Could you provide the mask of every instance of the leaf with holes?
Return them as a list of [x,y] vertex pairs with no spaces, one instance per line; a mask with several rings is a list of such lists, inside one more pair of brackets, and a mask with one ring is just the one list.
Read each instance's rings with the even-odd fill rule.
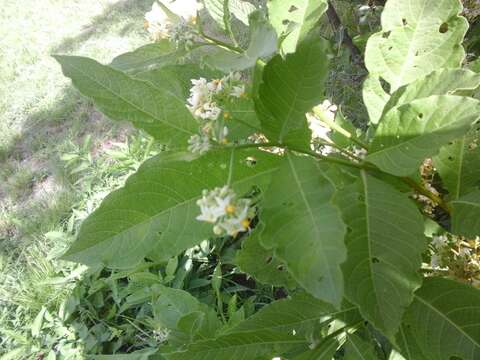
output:
[[393,109],[386,114],[380,123],[374,137],[366,160],[374,164],[384,171],[399,176],[405,176],[413,174],[419,167],[425,158],[436,155],[441,147],[465,135],[471,128],[473,124],[480,116],[480,101],[467,97],[448,95],[439,95],[416,100]]
[[476,124],[467,134],[460,138],[455,140],[441,148],[439,154],[433,158],[433,162],[442,180],[442,184],[449,192],[449,199],[454,200],[480,187],[480,136],[479,134],[480,124]]
[[386,114],[391,109],[420,99],[435,95],[463,95],[472,94],[474,90],[480,86],[480,75],[466,69],[441,69],[435,71],[408,84],[401,87],[396,91],[392,95],[385,106],[382,114]]
[[272,24],[276,30],[279,38],[283,38],[281,46],[284,53],[291,53],[295,52],[298,43],[305,39],[308,33],[313,30],[327,9],[328,5],[326,0],[273,0],[268,2],[269,17]]
[[275,286],[281,286],[289,288],[293,288],[296,284],[287,270],[285,265],[278,259],[276,257],[273,251],[265,249],[260,243],[260,239],[256,234],[260,232],[263,225],[258,224],[253,234],[243,241],[242,248],[237,254],[235,262],[242,271],[253,277],[258,281]]
[[343,282],[340,264],[344,262],[346,253],[343,238],[346,231],[338,210],[332,205],[331,200],[335,190],[333,186],[325,176],[318,162],[310,158],[298,157],[287,153],[279,169],[273,176],[272,182],[265,196],[264,207],[261,217],[266,227],[260,235],[262,245],[268,248],[273,248],[276,256],[287,264],[288,270],[296,281],[314,296],[331,303],[338,307],[342,301],[343,293]]
[[174,144],[185,143],[187,139],[198,131],[198,124],[186,107],[183,100],[167,90],[157,88],[142,80],[130,77],[122,72],[88,58],[73,56],[55,56],[55,58],[62,66],[63,73],[72,79],[74,86],[84,95],[92,99],[100,110],[106,115],[115,120],[129,120],[137,127],[143,129],[157,139],[165,142]]
[[326,79],[329,64],[328,57],[328,44],[318,36],[312,36],[300,44],[296,52],[288,55],[285,59],[278,55],[268,62],[263,71],[263,81],[259,89],[259,95],[257,101],[257,108],[264,132],[270,141],[277,141],[281,143],[289,143],[298,145],[305,148],[310,144],[311,135],[305,115],[314,106],[320,103],[324,95],[324,83]]
[[421,255],[426,249],[426,241],[423,235],[423,220],[415,205],[404,195],[386,183],[363,172],[354,184],[349,185],[336,195],[336,203],[341,209],[343,218],[349,229],[346,238],[348,259],[342,266],[345,284],[345,294],[348,300],[359,306],[360,313],[388,337],[394,337],[401,322],[404,310],[413,299],[413,293],[421,284],[421,278],[418,273],[422,260]]
[[390,83],[392,92],[401,86],[409,83],[437,69],[444,68],[460,67],[465,55],[465,51],[461,45],[468,26],[467,20],[459,15],[462,10],[462,6],[458,0],[389,0],[386,4],[381,17],[382,31],[371,36],[368,41],[365,56],[365,62],[368,69],[372,74],[377,74]]
[[[213,235],[211,225],[194,219],[201,212],[196,204],[203,189],[211,189],[228,184],[239,194],[245,193],[254,185],[264,190],[277,166],[278,160],[276,156],[264,152],[225,150],[218,150],[196,159],[181,158],[177,155],[160,154],[144,163],[135,174],[128,179],[124,187],[106,197],[99,208],[84,221],[77,239],[63,257],[68,260],[84,263],[89,265],[102,264],[109,267],[124,268],[133,266],[146,257],[158,260],[167,260],[171,257]],[[257,160],[254,166],[246,161],[246,157],[253,157]]]
[[467,194],[451,202],[452,212],[452,233],[464,236],[472,239],[480,235],[480,189]]
[[[458,283],[452,280],[437,278],[426,278],[422,287],[415,294],[414,301],[407,311],[404,321],[404,327],[410,331],[413,336],[408,339],[415,340],[414,346],[422,351],[424,358],[430,360],[450,360],[454,357],[465,359],[475,359],[480,358],[480,290],[465,284]],[[413,358],[407,356],[407,360],[422,359],[418,357]]]

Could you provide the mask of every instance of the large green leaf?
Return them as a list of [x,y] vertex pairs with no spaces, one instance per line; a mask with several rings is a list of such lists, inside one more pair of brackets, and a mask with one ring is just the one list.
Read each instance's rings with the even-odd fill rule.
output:
[[[232,14],[246,25],[250,24],[249,23],[249,16],[257,9],[254,5],[246,1],[240,0],[204,0],[205,7],[211,16],[220,27],[225,31],[225,2],[227,2],[227,8],[230,14]],[[227,14],[227,20],[231,17]]]
[[273,302],[263,308],[258,312],[225,333],[212,340],[199,341],[189,346],[186,351],[173,353],[164,355],[167,359],[176,360],[214,359],[221,360],[254,359],[261,356],[270,355],[270,359],[274,356],[280,354],[291,346],[308,345],[302,330],[306,325],[318,324],[328,317],[339,317],[355,310],[353,306],[341,311],[336,311],[332,306],[304,293],[297,293],[292,298]]
[[285,59],[278,55],[271,60],[265,67],[263,73],[263,82],[260,86],[257,107],[261,119],[263,131],[271,141],[299,144],[303,146],[309,146],[311,135],[305,115],[314,106],[320,103],[324,95],[324,85],[329,64],[328,57],[328,43],[318,36],[311,36],[299,45],[295,53],[287,55]]
[[[264,190],[277,166],[277,157],[264,152],[252,151],[218,150],[210,152],[205,156],[189,161],[173,155],[160,154],[144,163],[135,175],[130,177],[123,188],[110,194],[92,215],[84,221],[77,239],[64,256],[68,260],[90,264],[102,264],[112,267],[131,267],[146,257],[158,260],[167,259],[198,243],[212,235],[212,225],[194,219],[201,212],[196,204],[203,189],[210,189],[228,184],[240,195],[250,189],[253,184]],[[245,158],[253,156],[258,160],[253,167]]]
[[270,56],[277,51],[277,37],[275,31],[260,12],[256,11],[250,15],[250,41],[246,50],[240,53],[232,51],[216,46],[205,47],[203,61],[210,66],[225,72],[244,70],[255,66],[258,59]]
[[354,316],[357,311],[355,306],[350,304],[345,304],[341,310],[337,310],[331,305],[313,297],[306,293],[296,293],[290,298],[273,302],[263,308],[258,312],[229,331],[233,333],[252,332],[264,330],[277,331],[290,331],[294,330],[298,333],[307,326],[313,323],[319,323],[328,318],[340,318],[348,322],[348,316]]
[[332,360],[336,352],[339,345],[335,339],[328,339],[322,342],[315,348],[292,358],[292,360]]
[[347,299],[359,306],[361,314],[387,336],[392,337],[396,334],[401,322],[404,310],[412,301],[414,292],[421,284],[421,278],[418,273],[422,260],[421,255],[426,249],[426,240],[423,235],[424,228],[422,216],[406,195],[399,192],[390,185],[363,172],[356,182],[337,193],[336,202],[342,210],[343,218],[349,229],[346,239],[348,257],[342,268],[344,273],[345,293]]
[[369,154],[366,159],[384,171],[399,176],[409,175],[417,171],[424,159],[437,154],[440,148],[449,142],[461,137],[469,131],[473,124],[480,116],[480,101],[471,98],[451,95],[436,95],[416,100],[393,109],[385,115],[379,125],[370,148]]
[[194,297],[188,293],[179,289],[174,289],[157,284],[152,287],[152,291],[156,294],[157,298],[152,304],[152,308],[154,316],[154,320],[159,325],[169,330],[169,342],[181,345],[196,339],[213,338],[217,330],[221,327],[221,323],[217,317],[216,312],[211,308],[206,305],[201,303]]
[[175,94],[164,89],[160,89],[142,80],[132,78],[122,72],[88,58],[72,56],[55,56],[56,60],[62,65],[62,69],[65,76],[70,77],[74,85],[84,95],[92,99],[100,110],[105,114],[115,120],[127,120],[132,122],[135,126],[143,129],[159,140],[174,144],[184,142],[193,134],[198,133],[198,124],[186,107],[183,99],[178,98]]
[[160,41],[155,43],[145,45],[133,51],[122,54],[112,60],[111,66],[117,69],[130,73],[136,73],[142,71],[150,70],[168,65],[176,64],[177,62],[186,52],[181,50],[177,50],[174,44],[166,39]]
[[476,236],[480,236],[480,190],[476,190],[457,199],[451,202],[452,210],[452,232],[456,234],[465,236],[471,238],[475,238]]
[[443,186],[449,191],[449,199],[455,200],[473,190],[479,188],[480,184],[480,138],[478,130],[475,127],[462,137],[441,148],[439,154],[433,158],[434,165],[441,177]]
[[279,38],[284,38],[281,46],[284,53],[290,53],[295,52],[298,43],[302,41],[311,30],[317,25],[319,20],[327,9],[328,5],[326,0],[272,0],[267,3],[268,7],[270,21],[277,32]]
[[341,219],[339,211],[330,203],[334,193],[334,187],[325,176],[317,161],[310,158],[300,157],[287,153],[280,168],[273,176],[272,182],[265,196],[263,210],[260,217],[265,224],[265,230],[259,235],[264,246],[275,250],[275,255],[286,263],[289,271],[297,282],[309,292],[318,298],[339,306],[343,296],[343,282],[340,264],[344,262],[346,257],[346,251],[344,243],[345,227]]
[[370,74],[365,80],[363,84],[363,90],[362,94],[364,103],[367,109],[369,116],[370,122],[374,124],[378,123],[382,115],[385,106],[389,100],[390,96],[385,91],[382,87],[381,82],[378,76]]
[[[416,341],[415,347],[420,348],[426,360],[450,360],[455,357],[467,360],[480,358],[480,290],[454,281],[440,278],[430,278],[425,280],[423,286],[415,294],[415,300],[408,309],[404,321],[404,327],[410,331],[412,336],[408,339]],[[407,355],[407,360],[422,359],[418,357],[411,357]]]
[[480,75],[472,71],[465,69],[440,69],[418,79],[413,82],[403,86],[393,93],[383,111],[384,114],[393,108],[423,98],[435,95],[462,95],[479,87],[480,83]]
[[256,281],[275,286],[281,286],[289,288],[295,287],[295,282],[287,270],[285,265],[277,258],[272,250],[265,249],[260,243],[259,237],[255,235],[259,232],[258,226],[259,228],[263,224],[259,224],[252,235],[243,241],[241,250],[237,252],[235,262],[242,271],[254,277]]
[[378,360],[378,357],[375,351],[375,349],[372,343],[365,340],[355,334],[348,334],[345,345],[345,356],[344,360]]
[[368,40],[365,57],[366,66],[371,73],[377,74],[390,83],[392,92],[401,86],[440,68],[460,67],[465,56],[465,52],[461,44],[468,27],[468,23],[465,18],[458,16],[462,9],[461,3],[457,0],[389,0],[386,4],[381,17],[382,31],[371,36]]

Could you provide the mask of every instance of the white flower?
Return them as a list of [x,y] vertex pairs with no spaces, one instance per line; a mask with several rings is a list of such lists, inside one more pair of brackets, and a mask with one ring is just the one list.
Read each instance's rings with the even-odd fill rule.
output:
[[441,262],[441,257],[439,255],[435,254],[431,255],[431,267],[432,269],[436,269],[440,268]]
[[219,116],[222,111],[222,109],[217,106],[216,103],[212,102],[209,102],[205,103],[199,108],[194,112],[194,115],[201,118],[201,119],[208,120],[214,120],[218,119]]
[[251,199],[236,199],[236,193],[227,186],[218,189],[218,187],[211,191],[203,190],[201,199],[196,202],[200,208],[201,214],[195,218],[200,221],[204,221],[215,224],[212,231],[217,235],[222,235],[226,234],[231,236],[235,236],[240,232],[246,231],[248,229],[250,222],[249,218],[253,215],[250,207]]
[[231,91],[230,94],[230,95],[234,97],[241,98],[245,93],[245,87],[244,85],[241,85],[237,86],[233,86]]
[[444,235],[440,235],[442,236],[434,236],[431,243],[432,243],[432,245],[436,250],[440,250],[447,246],[448,242],[448,238]]
[[193,33],[186,28],[191,24],[195,22],[198,6],[197,0],[178,0],[176,1],[170,1],[154,2],[150,11],[145,14],[145,21],[148,32],[152,35],[155,40],[174,37],[174,41],[187,41],[192,39]]
[[171,22],[169,18],[158,3],[154,2],[150,11],[145,14],[145,22],[148,32],[156,39],[160,39],[168,36],[168,32],[171,25]]
[[203,154],[209,151],[211,147],[211,145],[208,137],[205,133],[200,135],[192,135],[188,141],[189,147],[188,145],[188,150],[192,152],[193,153]]
[[471,250],[467,248],[463,247],[459,249],[458,256],[463,258],[467,258],[471,256]]
[[187,100],[190,110],[193,112],[198,108],[202,106],[209,98],[210,91],[207,85],[207,80],[204,78],[197,79],[191,79],[192,86],[190,90],[190,96]]
[[312,138],[315,139],[319,139],[330,142],[331,141],[327,134],[329,134],[331,130],[326,126],[312,113],[307,113],[306,116],[308,124],[309,127],[312,132]]

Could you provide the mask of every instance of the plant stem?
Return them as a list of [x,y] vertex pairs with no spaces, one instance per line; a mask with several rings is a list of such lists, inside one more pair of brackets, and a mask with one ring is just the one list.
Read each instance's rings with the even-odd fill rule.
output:
[[317,107],[313,108],[314,113],[319,119],[322,122],[328,127],[333,130],[338,132],[344,136],[348,138],[361,147],[367,150],[368,150],[368,145],[363,142],[354,135],[333,121],[332,121]]
[[198,14],[197,15],[197,29],[199,33],[208,43],[213,44],[234,52],[240,54],[244,52],[242,48],[237,47],[239,46],[231,45],[222,41],[209,36],[204,32],[202,24]]
[[435,203],[437,204],[444,210],[449,214],[451,213],[451,210],[448,204],[444,202],[444,200],[424,187],[423,185],[419,184],[412,179],[407,177],[403,177],[401,180],[407,184],[419,193],[427,197]]

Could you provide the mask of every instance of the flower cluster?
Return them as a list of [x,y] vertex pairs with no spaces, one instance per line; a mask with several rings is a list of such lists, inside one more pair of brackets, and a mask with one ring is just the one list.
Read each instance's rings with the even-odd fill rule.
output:
[[227,186],[218,187],[211,191],[203,190],[202,194],[202,198],[197,201],[197,205],[201,208],[201,214],[195,218],[198,220],[214,224],[213,231],[216,235],[226,235],[235,236],[240,232],[246,231],[249,227],[250,221],[254,214],[254,210],[251,206],[251,200],[245,198],[237,199],[235,192]]
[[195,37],[195,32],[192,26],[195,22],[198,8],[196,0],[177,0],[172,2],[168,2],[166,5],[162,2],[154,2],[150,11],[145,14],[145,27],[155,41],[162,39],[169,39],[179,47],[189,47],[193,44]]
[[238,73],[232,73],[220,79],[215,79],[208,82],[205,78],[191,79],[192,85],[190,92],[190,96],[187,100],[187,106],[195,118],[199,121],[200,127],[200,135],[193,135],[189,141],[189,150],[195,153],[204,153],[210,148],[209,139],[222,143],[227,142],[228,129],[225,125],[225,121],[229,118],[230,114],[222,109],[222,104],[232,97],[237,98],[242,98],[245,94],[245,87],[241,81],[241,75]]
[[434,236],[431,243],[430,252],[431,257],[430,266],[433,271],[442,271],[448,273],[449,275],[462,281],[467,281],[476,287],[480,287],[480,238],[468,239],[450,234],[445,235]]

